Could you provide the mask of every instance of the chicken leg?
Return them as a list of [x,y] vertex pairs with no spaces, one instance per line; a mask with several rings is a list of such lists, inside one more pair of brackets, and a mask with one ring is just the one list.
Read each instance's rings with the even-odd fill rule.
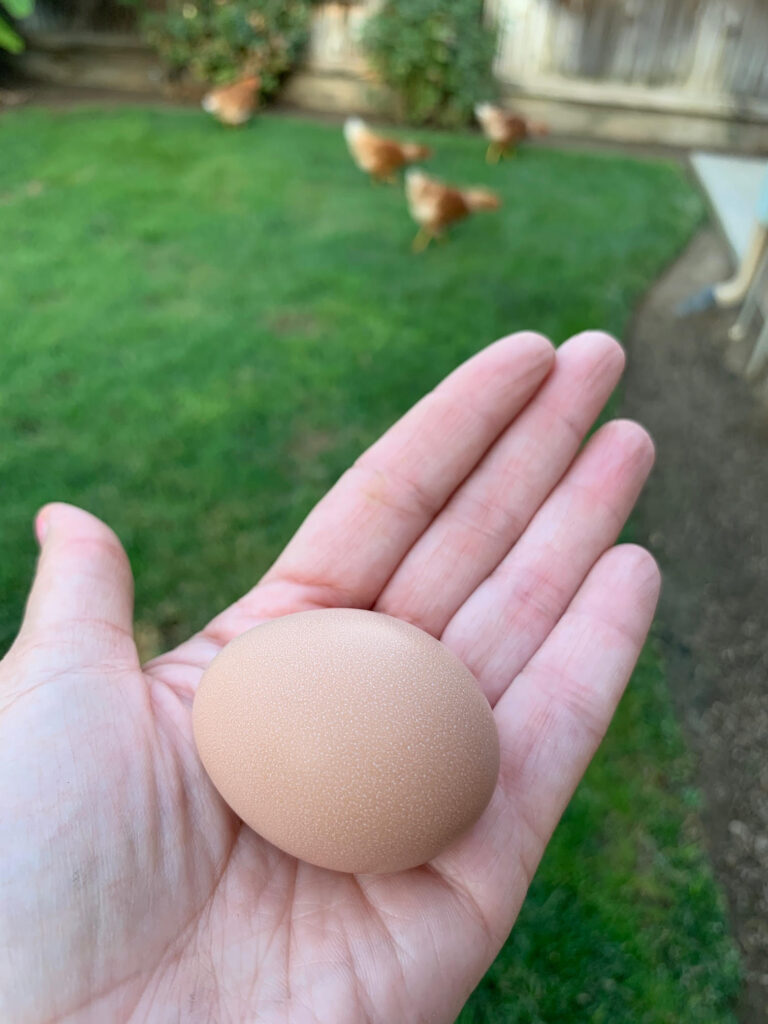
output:
[[428,247],[433,237],[433,232],[424,226],[421,226],[414,239],[411,248],[414,253],[421,253]]
[[486,162],[489,164],[497,164],[502,156],[502,147],[497,143],[492,141],[489,144],[486,154]]

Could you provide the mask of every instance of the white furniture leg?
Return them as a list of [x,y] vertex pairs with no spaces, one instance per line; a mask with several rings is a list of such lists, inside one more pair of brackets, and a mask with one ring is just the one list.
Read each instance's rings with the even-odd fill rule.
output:
[[739,341],[745,338],[754,319],[762,314],[763,324],[745,372],[747,377],[752,378],[756,377],[768,361],[768,250],[766,250],[755,272],[744,300],[741,312],[737,320],[729,330],[728,335],[731,341]]
[[742,341],[747,335],[752,322],[758,311],[758,306],[754,290],[750,290],[743,304],[739,317],[729,330],[728,335],[730,341],[735,342]]
[[768,362],[768,318],[766,318],[761,332],[756,343],[749,362],[746,369],[746,375],[751,379],[756,377]]

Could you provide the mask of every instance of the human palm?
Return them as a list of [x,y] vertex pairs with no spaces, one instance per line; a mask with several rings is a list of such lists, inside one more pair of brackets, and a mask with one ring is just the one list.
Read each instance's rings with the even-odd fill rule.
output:
[[[618,345],[602,334],[579,335],[554,353],[546,340],[525,333],[498,342],[459,368],[368,451],[315,508],[278,560],[257,586],[183,645],[141,668],[132,635],[132,582],[127,558],[111,530],[86,513],[67,505],[48,505],[37,519],[42,552],[21,633],[0,667],[0,1019],[11,1021],[124,1021],[395,1022],[452,1020],[508,935],[549,836],[609,723],[649,626],[658,591],[658,573],[650,556],[634,546],[612,547],[651,466],[653,446],[641,428],[626,422],[608,423],[579,451],[581,441],[618,380],[624,360]],[[413,622],[438,637],[467,663],[493,706],[503,754],[499,783],[488,809],[470,832],[428,865],[393,875],[346,875],[317,868],[284,854],[238,821],[207,780],[192,742],[191,703],[202,672],[223,644],[259,622],[288,613],[327,605],[371,608]]]

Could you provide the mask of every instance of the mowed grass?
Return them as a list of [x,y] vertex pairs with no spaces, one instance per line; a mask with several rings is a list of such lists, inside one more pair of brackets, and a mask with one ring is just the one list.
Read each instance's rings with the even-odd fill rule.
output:
[[[500,214],[480,215],[456,229],[453,240],[416,258],[408,250],[413,231],[400,189],[373,186],[350,164],[337,126],[269,115],[242,131],[226,131],[194,111],[47,112],[27,110],[0,117],[0,465],[3,497],[0,530],[0,646],[9,643],[17,627],[35,557],[31,523],[37,506],[51,499],[73,500],[101,516],[117,530],[130,553],[137,581],[137,635],[146,654],[176,642],[253,584],[314,502],[358,452],[456,364],[490,341],[517,328],[534,327],[557,341],[593,325],[621,334],[637,298],[682,246],[701,216],[701,205],[678,166],[608,155],[533,149],[497,168],[484,165],[482,140],[469,135],[435,135],[434,171],[451,180],[492,185],[505,200]],[[659,661],[649,648],[600,755],[586,777],[555,836],[512,937],[462,1015],[463,1023],[720,1024],[729,1020],[739,974],[720,902],[697,838],[691,772],[670,711]]]

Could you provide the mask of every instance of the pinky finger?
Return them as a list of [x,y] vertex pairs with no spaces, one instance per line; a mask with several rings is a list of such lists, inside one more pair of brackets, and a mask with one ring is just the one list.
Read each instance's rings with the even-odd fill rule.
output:
[[533,868],[606,731],[637,660],[651,624],[660,588],[660,574],[652,557],[643,549],[630,544],[612,548],[598,560],[553,632],[496,705],[495,714],[500,736],[502,756],[500,781],[510,817],[526,825],[524,833],[528,850],[520,851],[524,861]]

